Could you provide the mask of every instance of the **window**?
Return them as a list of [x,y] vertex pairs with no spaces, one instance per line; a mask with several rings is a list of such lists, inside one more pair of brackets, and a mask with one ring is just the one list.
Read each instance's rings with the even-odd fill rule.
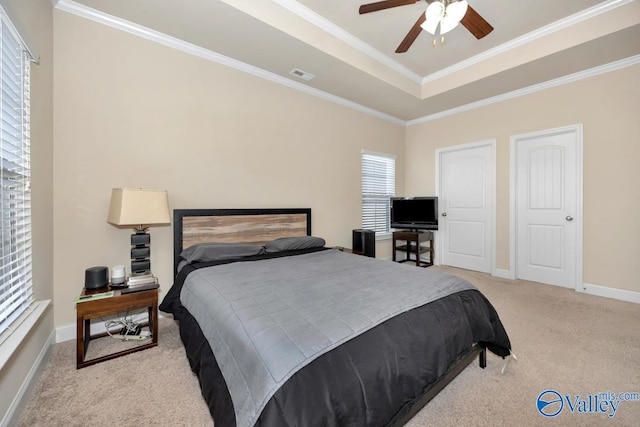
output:
[[0,218],[1,224],[0,234],[0,334],[32,303],[32,279],[30,177],[30,57],[20,37],[2,9],[0,8],[0,177]]
[[374,153],[363,151],[362,156],[362,228],[367,229],[374,230],[378,236],[390,233],[390,198],[394,196],[395,192],[395,156]]

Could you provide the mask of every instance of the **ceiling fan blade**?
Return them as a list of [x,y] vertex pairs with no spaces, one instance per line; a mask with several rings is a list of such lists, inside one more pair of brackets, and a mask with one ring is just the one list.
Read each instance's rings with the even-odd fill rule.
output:
[[460,23],[468,29],[477,39],[481,39],[490,33],[494,28],[481,16],[469,5],[466,13]]
[[422,30],[421,25],[426,21],[426,17],[424,13],[421,13],[420,16],[398,47],[395,52],[398,53],[403,53],[407,52],[418,36]]
[[412,4],[417,2],[421,0],[386,0],[373,3],[361,5],[359,9],[359,14],[363,14],[378,11],[400,6]]

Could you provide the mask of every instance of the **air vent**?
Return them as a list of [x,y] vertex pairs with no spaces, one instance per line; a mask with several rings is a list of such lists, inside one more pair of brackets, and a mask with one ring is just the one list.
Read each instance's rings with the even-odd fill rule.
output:
[[291,70],[289,74],[305,80],[310,81],[316,77],[315,75],[306,72],[296,68],[292,70]]

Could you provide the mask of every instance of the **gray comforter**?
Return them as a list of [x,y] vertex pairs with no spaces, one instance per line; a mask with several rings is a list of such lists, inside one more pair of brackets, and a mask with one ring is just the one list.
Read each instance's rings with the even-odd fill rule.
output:
[[462,279],[446,274],[345,253],[333,249],[296,256],[248,262],[240,262],[195,270],[187,278],[181,291],[181,301],[197,321],[212,348],[228,387],[234,405],[237,427],[253,426],[267,402],[280,386],[297,371],[321,355],[396,315],[453,293],[475,287]]

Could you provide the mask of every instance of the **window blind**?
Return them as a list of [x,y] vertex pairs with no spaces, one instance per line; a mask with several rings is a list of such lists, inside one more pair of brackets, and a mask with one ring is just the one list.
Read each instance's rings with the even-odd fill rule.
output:
[[0,232],[0,334],[31,304],[33,299],[32,278],[31,221],[30,164],[30,58],[15,29],[4,13],[0,17],[0,185],[0,221],[2,225]]
[[378,154],[363,152],[362,157],[362,228],[376,231],[376,234],[384,234],[390,232],[390,198],[394,196],[395,192],[395,157],[388,155]]

